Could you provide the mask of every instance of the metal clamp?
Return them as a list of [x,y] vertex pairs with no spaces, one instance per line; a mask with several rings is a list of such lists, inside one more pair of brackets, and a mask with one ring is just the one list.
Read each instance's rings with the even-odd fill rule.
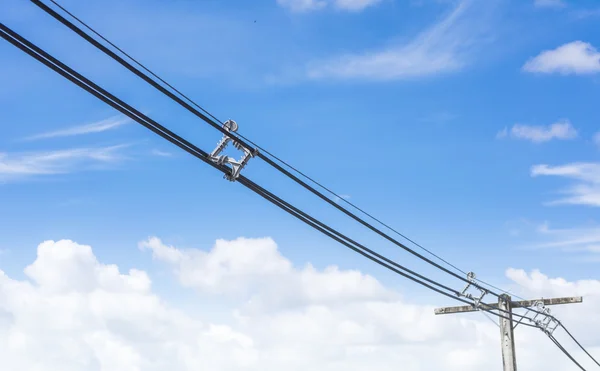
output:
[[538,328],[550,336],[556,329],[560,324],[556,319],[551,316],[551,310],[544,305],[543,301],[536,301],[533,306],[536,307],[538,313],[534,316],[531,320]]
[[[478,286],[475,286],[474,284],[476,280],[476,274],[473,272],[469,272],[467,275],[468,282],[466,286],[463,290],[459,295],[460,296],[470,299],[474,301],[474,307],[478,309],[483,299],[488,293],[488,291]],[[479,295],[475,296],[467,291],[474,285],[479,291]]]
[[[224,165],[228,164],[231,165],[230,173],[224,175],[224,178],[230,181],[235,181],[239,176],[243,168],[246,166],[250,159],[256,156],[258,152],[256,149],[250,149],[245,147],[235,139],[226,134],[224,134],[221,140],[218,142],[216,147],[209,156],[210,160],[219,165]],[[243,152],[243,156],[238,161],[226,155],[220,155],[226,149],[230,142],[233,142],[233,146],[237,149]],[[238,131],[238,124],[232,120],[227,120],[223,125],[223,129],[229,133]]]

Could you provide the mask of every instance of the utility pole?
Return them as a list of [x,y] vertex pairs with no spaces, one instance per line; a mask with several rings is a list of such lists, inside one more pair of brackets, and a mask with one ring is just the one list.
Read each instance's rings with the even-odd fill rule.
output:
[[[464,306],[439,308],[435,310],[435,315],[465,313],[478,311],[482,309],[493,310],[500,310],[499,327],[500,327],[503,369],[505,371],[516,371],[517,369],[514,336],[514,329],[522,322],[523,316],[515,325],[512,317],[513,309],[518,308],[528,308],[535,307],[538,312],[540,312],[550,315],[550,310],[547,306],[578,303],[583,303],[583,297],[571,297],[533,300],[513,301],[509,295],[501,295],[498,299],[498,303],[480,304],[480,299],[486,294],[482,291],[482,295],[478,298],[473,298],[470,294],[462,295],[468,298],[475,299],[475,304]],[[538,319],[539,314],[532,318],[541,330],[551,334],[558,327],[558,323],[553,323],[549,317]],[[474,274],[470,274],[469,277],[474,279]],[[465,294],[470,285],[462,292]]]
[[506,371],[517,371],[514,336],[514,329],[512,323],[512,314],[511,297],[508,295],[501,295],[498,299],[498,307],[504,314],[506,318],[500,317],[500,328],[502,352],[503,370]]

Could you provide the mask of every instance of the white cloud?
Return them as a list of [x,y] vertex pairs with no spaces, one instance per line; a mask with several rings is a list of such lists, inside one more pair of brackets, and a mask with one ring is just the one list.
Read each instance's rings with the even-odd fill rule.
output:
[[335,7],[339,9],[350,11],[359,11],[363,10],[368,7],[372,6],[380,2],[382,0],[334,0],[333,2]]
[[164,151],[157,149],[153,149],[151,152],[153,155],[161,157],[172,157],[173,155],[172,153],[165,151]]
[[595,144],[599,149],[600,147],[600,132],[598,132],[594,134],[593,140]]
[[[485,27],[482,15],[475,16],[471,15],[467,21],[467,13],[481,2],[462,1],[447,17],[419,35],[413,40],[403,45],[393,46],[382,50],[365,52],[335,57],[328,60],[314,62],[308,66],[307,76],[312,79],[351,79],[374,80],[393,80],[434,75],[458,70],[464,67],[468,62],[468,55],[472,48],[479,40],[480,33]],[[475,24],[476,19],[479,23]]]
[[553,50],[547,50],[530,60],[523,66],[523,70],[527,72],[538,73],[559,73],[564,75],[575,74],[579,75],[600,73],[600,53],[590,44],[579,40],[563,45]]
[[582,20],[582,19],[593,18],[600,16],[600,8],[596,9],[582,9],[572,12],[571,14],[574,18]]
[[380,2],[382,0],[277,0],[277,3],[281,6],[288,9],[293,12],[308,12],[323,9],[329,6],[332,6],[337,9],[347,11],[354,12],[361,11]]
[[574,180],[577,182],[561,192],[568,196],[552,202],[551,204],[574,204],[594,206],[600,206],[600,163],[574,163],[561,166],[551,166],[543,164],[532,167],[531,172],[531,176],[556,176]]
[[562,8],[566,6],[566,4],[561,0],[534,0],[534,4],[536,7],[545,8]]
[[539,234],[543,241],[534,247],[543,248],[556,248],[564,251],[576,253],[582,253],[586,256],[589,257],[600,253],[600,225],[590,225],[574,228],[553,229],[547,224],[544,224],[537,229]]
[[0,181],[8,181],[19,180],[30,177],[72,173],[76,171],[92,169],[101,165],[113,164],[123,159],[122,150],[129,145],[117,145],[115,146],[92,148],[81,148],[43,152],[15,153],[16,154],[4,153],[0,153]]
[[578,135],[577,130],[572,125],[569,120],[562,120],[548,126],[535,126],[516,124],[509,131],[507,127],[497,134],[497,138],[504,138],[509,136],[513,138],[528,140],[537,143],[547,142],[554,139],[565,140],[575,139]]
[[118,116],[93,123],[50,132],[43,133],[24,138],[27,140],[36,140],[60,137],[64,137],[97,133],[115,129],[132,121],[128,117]]
[[[153,370],[274,370],[397,370],[400,363],[405,371],[427,370],[470,371],[499,368],[500,362],[498,329],[478,314],[459,316],[433,316],[433,306],[411,304],[373,278],[357,272],[334,269],[295,268],[269,239],[219,241],[210,252],[166,246],[153,238],[141,244],[152,251],[156,258],[176,268],[178,277],[190,274],[190,284],[199,289],[197,299],[190,296],[185,302],[201,301],[202,305],[189,313],[175,308],[154,292],[148,273],[134,269],[122,274],[117,266],[100,263],[89,247],[70,241],[46,241],[39,246],[36,261],[25,269],[26,280],[13,279],[0,271],[0,357],[6,371]],[[541,273],[510,270],[506,274],[519,283],[530,297],[554,295],[585,295],[585,304],[569,309],[570,316],[560,316],[596,355],[599,349],[600,318],[594,315],[600,302],[600,282],[594,280],[573,282],[545,277]],[[517,341],[520,367],[533,371],[550,369],[571,370],[573,365],[538,331],[519,327]],[[236,275],[241,285],[246,285],[250,298],[260,300],[265,306],[250,311],[246,299],[230,301],[219,296],[229,291]],[[207,303],[224,306],[217,324]],[[588,366],[581,352],[565,341],[569,351]],[[281,305],[280,294],[288,301],[299,296],[302,300]],[[280,279],[287,292],[272,291]],[[260,283],[266,275],[274,275],[265,288]],[[213,278],[207,280],[200,277],[204,273]],[[202,296],[210,288],[212,297]]]
[[320,9],[324,8],[328,3],[324,0],[277,0],[277,3],[281,6],[289,9],[294,12],[306,12]]

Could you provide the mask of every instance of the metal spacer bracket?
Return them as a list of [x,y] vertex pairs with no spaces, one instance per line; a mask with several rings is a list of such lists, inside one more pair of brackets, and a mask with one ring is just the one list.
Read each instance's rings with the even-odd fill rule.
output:
[[[218,141],[216,148],[208,155],[211,161],[219,165],[225,165],[229,164],[231,168],[229,173],[224,174],[224,178],[230,181],[235,181],[239,176],[244,167],[248,164],[249,160],[258,154],[258,149],[249,149],[244,146],[235,139],[225,133],[219,143]],[[244,153],[238,161],[228,156],[221,154],[232,141],[234,147]],[[238,124],[232,120],[227,120],[223,125],[223,129],[229,133],[238,131]]]
[[530,321],[534,323],[539,329],[548,335],[552,335],[552,333],[559,327],[559,322],[555,319],[551,317],[551,310],[544,305],[543,301],[536,301],[533,306],[539,311],[535,315]]
[[479,296],[475,296],[467,291],[474,285],[476,279],[476,274],[473,272],[468,272],[467,277],[468,282],[463,291],[458,295],[470,299],[474,301],[473,306],[478,309],[479,309],[482,300],[488,293],[488,291],[477,286],[475,286],[479,292]]

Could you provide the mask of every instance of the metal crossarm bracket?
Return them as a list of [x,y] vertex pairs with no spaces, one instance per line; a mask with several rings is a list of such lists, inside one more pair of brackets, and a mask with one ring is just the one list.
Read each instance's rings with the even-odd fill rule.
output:
[[[216,164],[221,165],[229,164],[231,167],[230,173],[224,175],[225,178],[231,181],[235,181],[239,176],[242,170],[247,164],[249,160],[257,155],[257,150],[247,148],[233,138],[226,134],[224,134],[222,139],[217,144],[217,146],[208,157]],[[233,142],[233,146],[237,149],[243,152],[243,156],[238,161],[226,155],[220,155],[226,149],[230,142]],[[228,120],[223,124],[223,128],[228,132],[237,132],[238,128],[238,124],[232,120]]]
[[480,292],[479,296],[475,296],[467,291],[473,286],[476,279],[476,276],[474,272],[469,272],[467,275],[467,280],[469,281],[466,286],[463,290],[459,295],[460,296],[470,299],[474,301],[474,307],[478,309],[480,305],[482,300],[488,292],[486,290],[479,287],[475,286]]

